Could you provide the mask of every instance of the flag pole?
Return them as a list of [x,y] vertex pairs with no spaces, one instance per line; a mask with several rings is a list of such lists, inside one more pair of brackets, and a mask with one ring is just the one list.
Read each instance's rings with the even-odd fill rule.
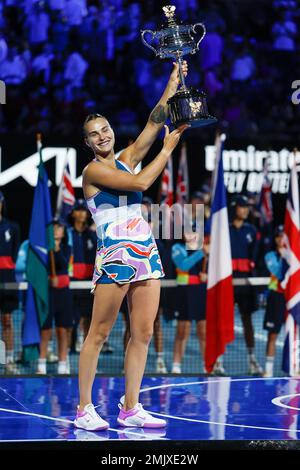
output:
[[[50,249],[49,251],[50,263],[50,274],[51,278],[56,276],[56,271],[55,264],[54,253],[53,249]],[[43,163],[42,156],[42,135],[41,133],[37,133],[36,136],[37,150],[39,154],[40,160],[40,164]]]

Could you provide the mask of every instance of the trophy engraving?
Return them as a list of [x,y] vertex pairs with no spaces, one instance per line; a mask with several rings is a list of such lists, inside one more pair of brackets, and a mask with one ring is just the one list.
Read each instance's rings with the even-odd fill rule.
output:
[[[199,46],[206,33],[206,29],[204,23],[196,23],[192,25],[177,24],[175,15],[176,7],[172,5],[167,5],[162,8],[166,18],[166,23],[160,31],[144,30],[141,31],[142,42],[156,54],[160,59],[171,58],[177,62],[179,66],[179,73],[181,85],[180,88],[174,96],[168,100],[170,116],[172,124],[176,127],[184,123],[188,123],[193,127],[199,127],[215,123],[217,119],[209,114],[208,111],[205,92],[186,87],[185,78],[182,71],[182,56],[189,54],[194,54],[199,50]],[[197,42],[196,40],[197,28],[201,28],[202,32]],[[150,35],[150,42],[147,42],[146,35]]]

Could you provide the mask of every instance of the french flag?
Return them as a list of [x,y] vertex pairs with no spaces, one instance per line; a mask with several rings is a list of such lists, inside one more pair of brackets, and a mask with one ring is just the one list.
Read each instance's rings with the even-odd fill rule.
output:
[[226,195],[224,180],[222,155],[225,136],[217,136],[217,153],[215,175],[213,183],[213,195],[211,213],[211,224],[210,251],[208,267],[207,295],[206,312],[206,339],[205,366],[208,373],[212,372],[215,363],[219,356],[225,352],[226,344],[234,340],[234,301],[232,277],[232,264],[228,217]]
[[73,207],[75,203],[75,193],[72,184],[69,166],[68,162],[66,161],[65,167],[63,172],[62,179],[58,192],[56,213],[56,217],[63,221],[67,222],[67,218]]
[[284,263],[284,276],[280,286],[284,289],[287,313],[285,325],[285,342],[284,344],[282,370],[290,376],[298,375],[300,371],[299,362],[299,340],[300,312],[300,223],[299,194],[298,179],[296,162],[294,162],[291,172],[288,196],[285,215],[284,230],[284,251],[283,255]]

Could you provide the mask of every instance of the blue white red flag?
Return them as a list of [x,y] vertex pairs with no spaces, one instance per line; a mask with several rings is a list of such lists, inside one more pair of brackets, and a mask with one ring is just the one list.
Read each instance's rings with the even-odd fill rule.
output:
[[56,214],[56,218],[57,218],[67,223],[67,218],[73,207],[75,203],[75,193],[72,184],[69,166],[68,162],[66,161],[65,167],[63,172],[62,179],[58,192]]
[[283,255],[284,263],[284,275],[280,285],[284,290],[286,305],[285,341],[284,345],[282,369],[291,376],[298,375],[300,371],[299,362],[299,338],[300,316],[300,220],[299,197],[299,191],[296,161],[291,170],[284,225],[284,251]]
[[217,151],[216,166],[211,215],[210,250],[208,269],[206,312],[207,329],[206,338],[205,366],[208,373],[212,372],[215,362],[225,351],[226,345],[234,339],[234,302],[232,276],[232,263],[228,216],[222,157],[224,136],[217,136]]

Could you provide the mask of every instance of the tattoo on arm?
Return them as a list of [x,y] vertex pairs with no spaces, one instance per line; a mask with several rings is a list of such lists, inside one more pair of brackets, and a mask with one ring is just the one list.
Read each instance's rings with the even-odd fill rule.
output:
[[166,121],[168,115],[163,105],[157,105],[151,113],[150,116],[150,120],[155,123],[158,124],[165,122],[165,119]]

